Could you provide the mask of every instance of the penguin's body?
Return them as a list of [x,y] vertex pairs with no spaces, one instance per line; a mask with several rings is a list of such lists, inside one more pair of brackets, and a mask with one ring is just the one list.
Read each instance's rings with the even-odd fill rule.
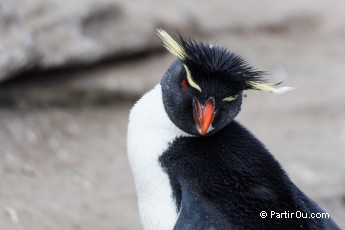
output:
[[[128,137],[128,155],[137,190],[140,214],[144,228],[148,230],[183,229],[189,230],[218,229],[339,229],[330,218],[303,218],[303,216],[324,212],[317,205],[303,194],[290,180],[278,163],[260,141],[233,119],[239,113],[242,100],[242,91],[246,89],[255,89],[275,92],[273,88],[261,84],[257,77],[261,72],[255,71],[236,56],[223,49],[192,41],[180,37],[180,44],[174,42],[171,37],[161,32],[166,47],[179,58],[169,67],[160,84],[141,98],[132,109],[129,120]],[[267,213],[266,219],[259,216],[263,210]],[[194,56],[193,51],[199,52]]]
[[164,152],[168,150],[169,146],[176,138],[189,135],[176,127],[170,120],[165,112],[162,99],[161,86],[157,85],[155,88],[146,94],[135,104],[130,113],[128,131],[128,155],[131,168],[134,176],[138,199],[139,208],[141,219],[145,229],[173,229],[177,218],[177,210],[173,196],[173,191],[170,184],[169,176],[161,165],[159,159]]
[[[174,229],[233,229],[325,229],[331,222],[328,218],[320,219],[288,218],[279,218],[275,215],[271,216],[271,212],[292,214],[300,212],[304,216],[313,213],[322,213],[322,210],[293,184],[275,159],[253,135],[237,122],[234,121],[220,131],[208,137],[195,138],[191,137],[178,137],[160,157],[160,163],[169,176],[173,191],[173,195],[180,214]],[[268,215],[265,219],[259,215],[264,210]]]

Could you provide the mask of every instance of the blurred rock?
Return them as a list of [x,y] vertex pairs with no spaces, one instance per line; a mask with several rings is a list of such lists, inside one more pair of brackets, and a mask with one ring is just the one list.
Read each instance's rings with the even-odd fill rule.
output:
[[153,49],[158,47],[158,42],[154,39],[153,26],[143,21],[133,21],[133,17],[129,15],[123,5],[115,1],[103,0],[99,1],[91,0],[78,0],[70,1],[48,0],[38,0],[28,1],[14,0],[16,7],[19,20],[34,34],[35,40],[35,47],[39,57],[36,62],[36,66],[43,69],[54,68],[59,68],[67,66],[73,66],[92,63],[108,57],[114,57],[128,55]]
[[212,3],[194,0],[187,2],[182,0],[172,1],[165,0],[161,1],[153,0],[141,1],[99,0],[76,0],[70,1],[48,0],[32,0],[28,1],[16,0],[2,0],[0,4],[0,54],[0,81],[31,68],[39,70],[46,69],[58,69],[93,64],[106,59],[117,59],[127,56],[134,56],[140,53],[147,53],[161,48],[160,42],[155,35],[155,29],[161,27],[173,32],[177,30],[193,36],[197,34],[212,36],[226,33],[237,34],[247,34],[266,33],[274,35],[285,34],[298,34],[302,36],[306,33],[319,32],[345,34],[344,16],[342,10],[345,6],[344,2],[340,0],[334,1],[330,4],[320,0],[316,1],[304,1],[292,0],[284,3],[268,0],[245,2],[238,0],[227,1],[223,0]]
[[10,1],[0,1],[0,81],[30,68],[41,69],[57,69],[94,63],[109,58],[116,58],[148,52],[162,48],[155,34],[155,25],[149,21],[140,20],[134,15],[129,15],[124,5],[115,1],[101,0],[103,1],[87,0],[69,1],[43,0],[22,1],[18,0]]
[[18,73],[30,67],[33,63],[35,59],[34,46],[33,39],[30,33],[26,29],[18,20],[15,16],[14,8],[13,7],[8,0],[1,0],[0,3],[0,81],[8,77]]
[[14,81],[10,81],[0,85],[0,105],[7,105],[23,107],[37,106],[41,107],[54,105],[62,106],[112,103],[124,100],[135,100],[159,82],[166,69],[170,64],[174,57],[168,53],[164,55],[144,57],[128,62],[122,62],[115,65],[111,63],[104,63],[100,65],[91,67],[86,67],[78,70],[56,71],[52,73],[32,73],[28,75],[36,75],[35,77],[23,76],[19,79]]

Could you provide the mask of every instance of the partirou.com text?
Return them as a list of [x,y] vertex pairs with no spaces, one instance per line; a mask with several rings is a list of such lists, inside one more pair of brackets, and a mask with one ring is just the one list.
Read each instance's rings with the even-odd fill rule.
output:
[[260,213],[260,217],[263,218],[278,218],[276,219],[285,218],[330,218],[330,217],[329,213],[307,213],[299,211],[293,212],[286,211],[282,212],[268,211],[261,211]]

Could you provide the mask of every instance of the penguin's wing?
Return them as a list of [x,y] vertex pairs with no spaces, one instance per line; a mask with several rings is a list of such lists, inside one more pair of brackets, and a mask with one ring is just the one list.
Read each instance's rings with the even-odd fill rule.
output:
[[174,230],[221,230],[232,229],[231,225],[229,224],[225,215],[207,199],[192,191],[186,187],[181,187],[182,197],[180,209],[177,221],[174,227]]
[[[305,195],[300,189],[296,187],[296,190],[300,201],[299,203],[303,205],[304,214],[305,213],[318,213],[323,214],[321,213],[326,213],[326,215],[330,215],[323,210],[322,210],[320,206],[315,202]],[[332,218],[317,218],[315,219],[309,219],[312,223],[312,220],[317,220],[317,222],[313,222],[311,227],[312,227],[316,228],[322,224],[322,227],[319,228],[330,230],[340,230],[340,229],[333,220]]]

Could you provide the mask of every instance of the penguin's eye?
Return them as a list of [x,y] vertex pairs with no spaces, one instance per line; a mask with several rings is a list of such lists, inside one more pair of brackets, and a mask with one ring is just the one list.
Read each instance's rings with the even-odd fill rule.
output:
[[188,83],[186,79],[183,79],[181,83],[183,89],[187,89],[189,87]]
[[234,95],[236,96],[232,96],[224,98],[223,101],[227,101],[228,102],[233,101],[237,99],[238,95]]

